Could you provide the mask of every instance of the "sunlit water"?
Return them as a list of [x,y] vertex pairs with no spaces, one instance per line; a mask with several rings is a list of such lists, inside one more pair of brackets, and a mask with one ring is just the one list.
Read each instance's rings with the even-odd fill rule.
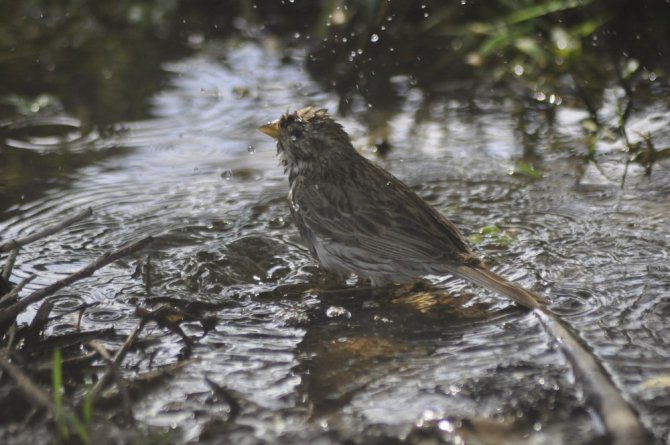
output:
[[[151,297],[208,303],[217,319],[216,328],[197,340],[189,363],[165,384],[140,398],[135,415],[145,424],[179,428],[184,439],[213,439],[335,443],[348,438],[404,438],[434,424],[444,441],[454,440],[444,419],[471,419],[476,438],[492,434],[487,418],[512,439],[531,433],[541,443],[586,443],[598,433],[567,364],[533,316],[488,293],[444,279],[436,280],[456,295],[448,302],[428,297],[404,298],[388,291],[320,290],[323,277],[300,242],[285,200],[287,182],[275,158],[275,145],[255,127],[305,103],[336,110],[337,99],[321,91],[296,65],[281,65],[273,51],[246,44],[213,47],[192,58],[164,66],[173,76],[172,86],[153,98],[154,120],[122,123],[115,135],[79,134],[76,118],[38,116],[14,124],[6,145],[40,153],[63,149],[101,155],[43,193],[19,200],[0,216],[2,239],[17,237],[90,205],[94,217],[22,249],[12,281],[39,274],[24,294],[73,272],[107,250],[150,234],[157,239],[142,255],[150,254],[154,280]],[[412,119],[421,94],[412,90],[405,109],[391,121],[394,150],[379,163],[410,184],[469,234],[495,222],[511,240],[504,249],[487,242],[477,248],[497,270],[552,297],[552,307],[588,341],[651,430],[667,440],[670,422],[669,386],[645,384],[670,374],[670,266],[670,178],[667,166],[658,165],[650,178],[631,165],[624,191],[618,191],[623,163],[603,161],[602,171],[589,166],[578,185],[575,180],[578,164],[555,146],[581,146],[579,121],[584,113],[559,107],[557,123],[536,146],[544,178],[536,181],[508,174],[522,153],[515,122],[504,105],[483,101],[477,110],[454,102],[432,109],[430,118],[418,124]],[[137,258],[119,261],[65,291],[55,310],[64,312],[87,303],[97,303],[83,316],[82,329],[116,328],[118,345],[137,323],[134,307],[151,303],[140,279],[131,277]],[[179,337],[151,324],[141,337],[142,350],[132,353],[125,363],[127,369],[147,370],[177,361],[184,345]],[[224,428],[228,405],[213,397],[204,377],[238,393],[243,409],[235,423]],[[361,124],[352,116],[341,119],[357,146],[373,159]],[[74,329],[76,314],[54,322],[53,332]],[[658,131],[659,118],[634,121],[641,131]],[[198,321],[184,324],[185,333],[198,338],[204,333]],[[657,144],[669,143],[670,135],[661,131]],[[39,136],[30,136],[32,128],[47,127]],[[34,314],[28,311],[20,320],[27,323]],[[308,283],[312,290],[293,286]]]

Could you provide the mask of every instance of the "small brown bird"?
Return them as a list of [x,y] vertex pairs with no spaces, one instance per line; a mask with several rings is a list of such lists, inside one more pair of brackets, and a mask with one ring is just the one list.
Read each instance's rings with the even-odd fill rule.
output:
[[260,127],[259,130],[277,140],[278,157],[288,173],[290,189],[288,196],[293,217],[305,242],[313,255],[325,269],[341,273],[353,273],[370,279],[373,286],[391,282],[401,283],[426,275],[451,274],[505,295],[521,305],[533,309],[545,304],[546,300],[539,295],[522,287],[487,269],[473,252],[456,226],[428,204],[402,182],[358,153],[343,128],[329,116],[326,110],[307,107]]

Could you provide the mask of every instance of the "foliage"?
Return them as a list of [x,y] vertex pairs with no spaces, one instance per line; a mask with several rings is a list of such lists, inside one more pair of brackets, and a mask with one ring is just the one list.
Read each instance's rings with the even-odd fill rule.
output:
[[53,355],[52,383],[52,387],[54,402],[55,419],[59,435],[64,440],[69,440],[72,428],[81,443],[86,444],[90,443],[90,438],[88,430],[88,426],[92,419],[92,400],[89,396],[85,399],[83,408],[82,419],[78,418],[70,409],[66,407],[63,398],[62,356],[60,349],[55,349]]

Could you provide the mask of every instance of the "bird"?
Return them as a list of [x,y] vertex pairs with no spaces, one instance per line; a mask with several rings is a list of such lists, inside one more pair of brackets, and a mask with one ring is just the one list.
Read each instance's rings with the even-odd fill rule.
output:
[[531,310],[542,307],[549,302],[546,298],[490,270],[474,252],[457,227],[404,183],[382,168],[358,153],[345,130],[326,110],[308,106],[293,112],[286,112],[281,117],[258,128],[263,133],[277,140],[277,155],[289,181],[288,201],[292,217],[304,242],[313,256],[324,269],[340,274],[353,274],[369,279],[372,286],[382,286],[391,283],[406,283],[427,275],[452,275],[506,296],[518,304]]

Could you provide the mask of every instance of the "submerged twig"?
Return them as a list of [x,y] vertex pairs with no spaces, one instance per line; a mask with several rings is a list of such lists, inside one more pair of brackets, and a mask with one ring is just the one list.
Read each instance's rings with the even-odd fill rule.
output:
[[582,379],[583,389],[589,402],[594,404],[595,408],[603,423],[613,445],[644,445],[649,443],[649,434],[641,423],[635,412],[625,400],[612,381],[608,373],[597,360],[593,354],[560,318],[541,306],[533,311],[545,328],[558,343],[560,348],[571,363],[577,378]]
[[92,210],[90,207],[85,210],[65,220],[50,226],[44,229],[31,234],[24,237],[10,240],[0,243],[0,252],[10,251],[10,250],[15,249],[57,232],[80,220],[92,215]]
[[16,316],[30,305],[43,299],[61,289],[77,281],[90,276],[96,271],[109,264],[121,258],[140,250],[152,241],[153,237],[148,237],[128,244],[114,251],[104,253],[102,256],[88,265],[76,272],[43,288],[36,291],[9,307],[0,310],[0,326],[7,322],[16,318]]
[[10,302],[16,299],[16,298],[25,285],[26,285],[36,278],[36,275],[30,275],[17,284],[11,291],[4,295],[0,299],[0,307],[2,307],[6,302]]
[[18,387],[33,406],[45,409],[53,416],[55,412],[55,407],[49,395],[35,384],[23,371],[9,361],[8,357],[4,352],[0,352],[0,366],[16,383]]
[[18,248],[11,249],[6,261],[2,272],[2,276],[5,280],[9,280],[12,271],[15,263],[16,258],[18,254]]
[[[123,382],[118,367],[120,363],[116,363],[104,346],[96,341],[94,340],[88,343],[103,359],[107,364],[108,368],[105,374],[109,373],[110,377],[114,380],[121,396],[123,406],[124,416],[128,422],[133,423],[134,419],[130,397],[126,386]],[[93,391],[88,396],[94,396]]]
[[134,344],[144,326],[145,322],[140,322],[136,328],[131,333],[122,346],[116,353],[105,372],[90,391],[89,395],[94,401],[98,397],[100,393],[106,386],[112,378],[116,368],[118,368],[130,349]]
[[[630,154],[633,150],[633,146],[629,138],[625,127],[626,123],[627,116],[621,110],[621,106],[620,102],[617,102],[617,109],[619,129],[621,136],[623,139],[626,146],[626,152]],[[626,159],[623,173],[621,178],[618,196],[617,201],[615,208],[618,209],[620,205],[622,199],[625,183],[627,176],[628,171],[631,160],[631,156],[627,156]],[[629,102],[629,106],[632,102],[632,97]]]
[[206,376],[205,381],[212,390],[218,396],[227,404],[228,404],[229,410],[227,421],[230,422],[234,421],[239,415],[242,408],[240,402],[234,393],[229,389],[220,385],[212,380]]

